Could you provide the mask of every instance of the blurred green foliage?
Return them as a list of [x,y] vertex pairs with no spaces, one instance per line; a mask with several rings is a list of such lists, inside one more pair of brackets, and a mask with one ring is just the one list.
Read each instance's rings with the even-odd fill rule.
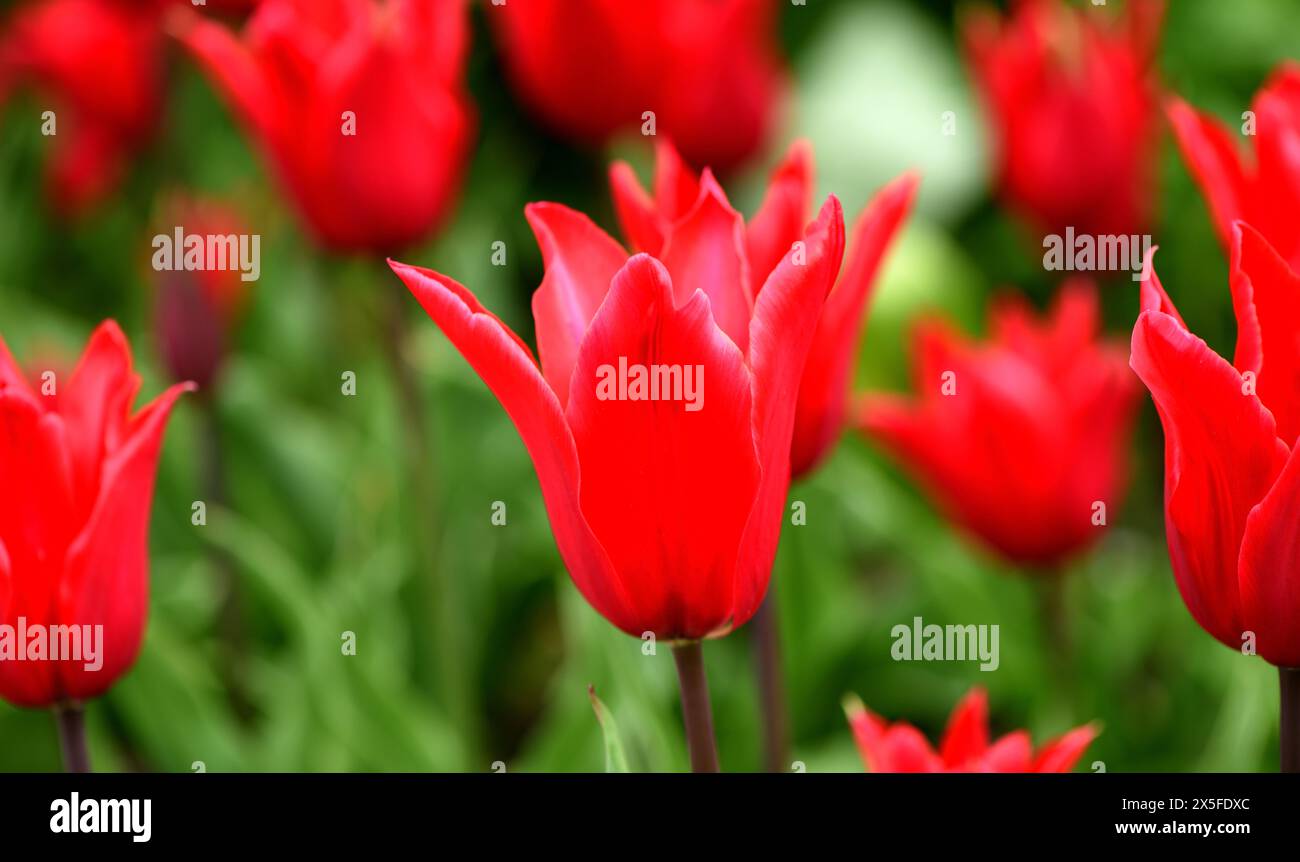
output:
[[[99,769],[386,770],[603,770],[608,752],[586,691],[592,684],[617,720],[619,745],[632,769],[685,769],[686,757],[669,650],[650,655],[586,607],[565,575],[550,534],[532,467],[504,411],[381,264],[323,258],[311,249],[228,114],[190,64],[174,52],[168,111],[157,141],[113,202],[73,225],[52,218],[40,194],[39,97],[28,94],[6,107],[0,151],[0,331],[20,359],[74,354],[96,321],[111,315],[131,334],[149,397],[163,386],[149,324],[148,253],[151,215],[166,189],[189,188],[238,202],[262,240],[262,274],[215,407],[228,488],[203,527],[190,526],[191,501],[201,498],[203,412],[191,398],[169,428],[154,506],[151,620],[139,663],[88,715]],[[1107,771],[1272,769],[1277,761],[1276,686],[1271,667],[1220,647],[1191,621],[1169,575],[1161,511],[1162,435],[1149,405],[1134,443],[1133,491],[1098,549],[1067,573],[1070,657],[1057,664],[1040,613],[1040,585],[1003,567],[954,532],[898,473],[865,444],[848,438],[816,477],[790,491],[807,505],[807,526],[785,528],[775,572],[796,758],[813,770],[860,770],[839,702],[850,691],[886,717],[909,719],[933,737],[969,685],[988,687],[995,732],[1027,726],[1038,740],[1093,719],[1104,729],[1083,762],[1104,761]],[[956,52],[953,4],[814,0],[806,6],[783,5],[783,34],[798,84],[784,139],[807,134],[818,145],[821,191],[840,194],[852,214],[884,180],[911,166],[923,171],[921,204],[889,261],[861,356],[860,385],[903,386],[908,321],[929,308],[977,329],[990,291],[1012,284],[1044,303],[1054,287],[1036,250],[990,201],[979,114]],[[406,259],[452,274],[529,340],[528,296],[541,279],[540,259],[521,213],[527,200],[555,199],[585,211],[613,232],[603,154],[578,151],[545,135],[511,102],[478,9],[470,79],[481,117],[481,137],[459,209],[447,232]],[[1238,117],[1275,62],[1294,53],[1295,0],[1219,2],[1170,2],[1160,63],[1167,86],[1226,119]],[[1166,139],[1157,241],[1162,279],[1192,328],[1225,354],[1235,338],[1225,266],[1199,192]],[[392,293],[404,302],[411,336],[401,346],[419,371],[439,481],[436,502],[413,494],[399,410],[377,332]],[[760,745],[746,631],[706,646],[723,768],[757,769]],[[1001,668],[892,662],[889,629],[918,615],[929,621],[1000,624]],[[60,765],[50,716],[0,705],[0,770],[50,770]],[[1105,290],[1106,317],[1117,339],[1127,339],[1137,307],[1136,284],[1122,278]],[[237,638],[221,632],[222,568],[230,567],[246,623]],[[728,180],[738,202],[751,212],[777,145],[753,174]],[[951,145],[928,130],[949,107],[969,119]],[[490,244],[506,241],[510,265],[491,267]],[[356,397],[339,395],[343,370],[357,373]],[[505,502],[509,524],[491,525],[493,501]],[[356,656],[342,655],[344,632],[355,634]],[[645,151],[628,143],[617,148],[647,165]]]

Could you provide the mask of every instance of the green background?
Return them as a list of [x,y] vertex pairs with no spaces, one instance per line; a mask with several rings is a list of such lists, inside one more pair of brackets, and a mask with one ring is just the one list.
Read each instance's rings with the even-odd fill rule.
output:
[[[379,262],[329,259],[312,250],[219,99],[172,45],[167,113],[156,141],[109,203],[70,225],[53,217],[41,196],[40,95],[25,93],[4,108],[0,161],[0,332],[20,360],[77,352],[97,321],[113,316],[130,334],[149,398],[165,385],[151,331],[148,258],[154,211],[167,191],[185,187],[236,202],[262,240],[262,272],[215,407],[228,487],[203,528],[190,525],[191,503],[202,498],[202,414],[194,398],[178,408],[167,435],[153,510],[150,628],[136,667],[87,712],[97,769],[206,770],[452,770],[567,771],[604,769],[605,747],[586,690],[590,683],[615,715],[632,769],[677,770],[687,767],[670,651],[649,655],[582,602],[556,554],[532,467],[506,413]],[[817,476],[790,491],[807,505],[807,525],[785,528],[775,568],[794,741],[792,756],[812,771],[861,770],[839,703],[851,691],[884,716],[910,720],[933,738],[971,684],[988,688],[995,733],[1027,727],[1037,742],[1093,719],[1103,728],[1080,768],[1101,760],[1107,771],[1276,769],[1277,687],[1273,668],[1220,646],[1197,627],[1181,603],[1168,567],[1161,510],[1162,433],[1146,396],[1133,446],[1132,491],[1093,553],[1072,563],[1065,586],[1073,654],[1058,664],[1040,618],[1041,585],[995,561],[954,532],[881,454],[849,434]],[[751,173],[727,179],[736,205],[751,213],[767,170],[792,136],[811,136],[817,148],[820,195],[834,190],[852,216],[882,182],[911,166],[923,171],[920,204],[888,261],[861,354],[859,388],[904,385],[906,321],[935,308],[977,331],[991,291],[1015,284],[1041,305],[1055,287],[1034,244],[990,201],[982,122],[958,56],[952,4],[811,0],[803,7],[782,3],[782,39],[792,67],[796,97],[779,138]],[[615,233],[605,174],[610,153],[583,152],[544,134],[512,101],[485,27],[486,4],[476,4],[470,83],[482,126],[464,194],[447,231],[406,258],[453,275],[531,342],[528,297],[541,279],[541,261],[521,213],[525,201],[556,200],[583,210]],[[1295,0],[1170,2],[1159,62],[1164,83],[1199,107],[1232,121],[1278,61],[1295,53]],[[1157,239],[1161,277],[1192,329],[1228,356],[1235,336],[1225,263],[1201,197],[1167,134],[1162,142]],[[757,770],[761,758],[747,630],[705,645],[722,763],[725,770]],[[411,338],[403,344],[422,385],[438,482],[436,503],[412,493],[400,413],[377,333],[392,293],[404,303]],[[1001,668],[982,674],[974,663],[900,663],[890,660],[890,629],[917,616],[934,623],[1000,624]],[[0,770],[57,770],[60,756],[50,715],[0,704]],[[1104,305],[1112,337],[1127,341],[1137,309],[1137,285],[1124,277],[1104,286]],[[220,560],[227,559],[246,614],[237,640],[220,635]],[[641,141],[629,141],[613,151],[649,167]],[[957,112],[957,137],[937,134],[942,111]],[[491,244],[506,242],[509,266],[490,266]],[[357,373],[356,397],[339,394],[343,370]],[[507,504],[507,526],[491,525],[493,501]],[[342,632],[356,633],[357,655],[341,654]]]

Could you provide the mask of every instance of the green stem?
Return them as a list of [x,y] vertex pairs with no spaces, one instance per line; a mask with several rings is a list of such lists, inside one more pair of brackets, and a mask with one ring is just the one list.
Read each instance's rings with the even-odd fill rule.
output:
[[765,767],[768,772],[785,772],[788,767],[788,716],[785,699],[784,682],[781,664],[779,623],[773,582],[751,623],[751,643],[759,690]]
[[1280,770],[1284,773],[1300,773],[1300,668],[1279,667],[1280,697],[1280,721],[1281,755]]
[[84,720],[84,708],[78,703],[60,704],[53,709],[58,730],[65,772],[79,774],[92,772],[87,745]]
[[692,773],[716,773],[720,771],[715,739],[701,641],[689,641],[674,645],[673,652],[679,680],[685,729]]

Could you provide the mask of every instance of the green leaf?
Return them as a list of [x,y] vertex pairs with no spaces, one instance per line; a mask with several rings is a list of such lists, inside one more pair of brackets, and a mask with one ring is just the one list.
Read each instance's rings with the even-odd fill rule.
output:
[[604,738],[605,752],[605,772],[610,773],[626,773],[630,771],[616,722],[608,707],[596,696],[594,685],[588,685],[588,693]]

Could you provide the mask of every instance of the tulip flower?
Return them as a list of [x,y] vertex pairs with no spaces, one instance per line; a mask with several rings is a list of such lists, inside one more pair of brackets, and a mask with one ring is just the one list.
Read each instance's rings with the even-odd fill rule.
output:
[[[877,193],[857,218],[849,245],[848,260],[824,306],[799,387],[791,455],[792,480],[809,474],[829,453],[843,426],[856,346],[865,320],[865,311],[881,261],[911,207],[919,178],[910,173],[898,177]],[[700,181],[671,143],[661,141],[657,146],[653,193],[645,191],[629,164],[617,161],[610,170],[611,188],[624,235],[635,250],[658,255],[673,244],[674,233],[694,231],[690,217],[699,193]],[[806,141],[796,141],[773,172],[756,216],[741,227],[749,266],[747,278],[756,295],[775,266],[800,238],[813,200],[814,175],[812,149]],[[775,608],[769,597],[755,618],[756,663],[763,706],[766,766],[770,772],[787,769],[786,721]]]
[[469,25],[464,0],[400,0],[390,3],[332,0],[262,0],[238,38],[222,24],[193,14],[176,16],[175,31],[234,108],[295,203],[302,218],[319,244],[334,252],[390,253],[415,243],[433,231],[447,213],[457,193],[475,122],[463,83]]
[[1106,12],[1092,7],[1072,8],[1059,0],[1017,0],[1005,21],[991,10],[973,14],[962,27],[967,60],[985,108],[995,151],[997,189],[1008,206],[1040,232],[1062,234],[1068,226],[1080,234],[1108,235],[1141,233],[1150,219],[1160,114],[1152,64],[1164,5],[1156,0],[1130,0],[1120,21],[1098,18]]
[[[192,380],[203,397],[209,396],[224,363],[231,335],[242,316],[252,284],[240,269],[240,261],[232,260],[225,268],[190,270],[179,267],[154,273],[154,320],[156,337],[164,364],[174,380]],[[169,240],[174,226],[182,229],[186,236],[236,237],[249,235],[241,217],[221,202],[177,198],[168,202],[162,230]]]
[[162,101],[162,32],[157,4],[119,0],[44,0],[17,9],[0,37],[0,101],[9,88],[28,83],[39,93],[38,114],[30,121],[51,138],[54,149],[46,173],[47,192],[55,208],[64,214],[77,215],[101,201],[120,181],[130,157],[146,144],[156,124]]
[[866,769],[875,773],[981,772],[999,773],[1064,773],[1070,771],[1097,735],[1097,729],[1091,725],[1078,727],[1051,741],[1035,752],[1028,732],[1021,730],[1010,732],[990,743],[987,697],[982,689],[976,688],[970,691],[954,709],[937,752],[917,729],[905,722],[889,723],[866,708],[856,698],[846,701],[845,710]]
[[[910,210],[920,178],[909,171],[890,182],[863,208],[850,234],[846,264],[825,304],[800,385],[791,458],[792,478],[797,479],[810,473],[826,457],[843,427],[855,351],[865,320],[865,313],[881,262]],[[699,180],[670,143],[660,142],[656,148],[656,172],[652,194],[643,189],[628,163],[616,162],[609,173],[616,211],[629,244],[636,250],[658,255],[689,213],[698,196]],[[743,228],[752,290],[756,293],[800,236],[809,219],[815,181],[811,145],[797,140],[773,172],[758,212]]]
[[521,100],[551,128],[571,139],[600,146],[617,133],[654,126],[653,133],[670,135],[691,164],[730,170],[760,149],[774,124],[776,110],[787,84],[776,44],[777,3],[772,0],[564,0],[513,0],[487,9],[508,75]]
[[1207,200],[1218,235],[1227,251],[1232,247],[1235,221],[1244,220],[1261,233],[1293,269],[1300,269],[1300,224],[1294,216],[1300,204],[1300,152],[1294,143],[1300,134],[1300,67],[1290,61],[1279,68],[1254,99],[1250,113],[1243,116],[1242,132],[1254,139],[1253,158],[1245,157],[1229,129],[1207,114],[1200,114],[1180,99],[1171,100],[1168,112],[1181,152]]
[[1165,524],[1173,574],[1184,601],[1197,624],[1227,647],[1262,657],[1280,669],[1283,692],[1283,768],[1300,772],[1300,653],[1300,544],[1297,540],[1296,514],[1300,501],[1300,459],[1295,456],[1300,425],[1300,403],[1297,399],[1300,363],[1300,277],[1256,229],[1239,221],[1234,228],[1230,282],[1239,340],[1231,363],[1219,356],[1189,330],[1163,288],[1149,259],[1143,277],[1140,312],[1133,332],[1131,366],[1151,393],[1165,432]]
[[557,204],[532,204],[525,211],[542,251],[546,277],[532,298],[541,367],[526,345],[464,287],[438,272],[393,262],[393,269],[501,402],[533,459],[558,549],[574,582],[590,605],[625,633],[675,643],[694,769],[716,769],[698,641],[725,634],[751,619],[767,589],[785,504],[797,389],[819,316],[841,262],[844,240],[841,205],[830,197],[796,249],[790,249],[753,295],[741,220],[710,173],[704,173],[694,205],[661,257],[629,253],[584,216]]
[[[67,381],[44,371],[33,388],[0,339],[0,486],[6,490],[0,497],[0,697],[20,707],[57,707],[70,769],[87,769],[83,740],[79,738],[80,703],[102,695],[133,663],[141,645],[147,614],[148,574],[147,538],[152,492],[163,432],[175,400],[193,384],[175,384],[137,413],[130,410],[141,381],[133,371],[128,342],[111,320],[97,329]],[[66,648],[55,657],[57,640]]]
[[915,398],[876,394],[864,400],[860,429],[883,445],[936,499],[951,518],[1013,563],[1052,569],[1093,542],[1126,489],[1125,456],[1138,390],[1119,344],[1098,340],[1099,314],[1095,287],[1078,280],[1063,286],[1048,317],[1040,321],[1018,300],[1008,298],[995,306],[990,315],[991,338],[983,343],[967,342],[938,321],[924,321],[917,329],[915,341]]

